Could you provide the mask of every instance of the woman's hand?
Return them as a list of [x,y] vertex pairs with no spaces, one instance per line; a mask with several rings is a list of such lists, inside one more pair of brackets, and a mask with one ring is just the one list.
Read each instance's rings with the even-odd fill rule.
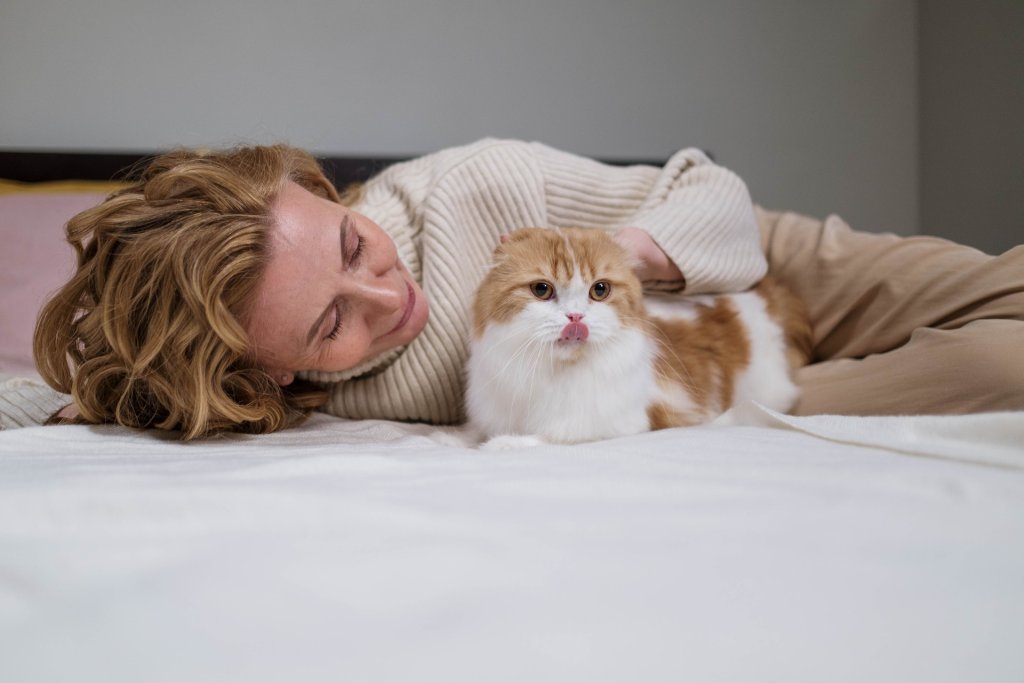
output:
[[612,237],[621,246],[632,256],[635,262],[634,271],[642,282],[649,283],[657,282],[676,285],[681,288],[685,283],[684,276],[676,265],[647,232],[640,228],[632,227],[620,228]]
[[73,404],[69,404],[58,411],[55,417],[70,420],[78,417],[79,413],[76,406]]

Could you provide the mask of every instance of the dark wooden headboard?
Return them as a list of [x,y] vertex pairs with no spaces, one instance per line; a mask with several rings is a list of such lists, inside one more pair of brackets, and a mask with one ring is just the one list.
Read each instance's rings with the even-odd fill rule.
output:
[[[155,153],[117,153],[0,151],[0,178],[28,182],[40,182],[58,180],[120,180],[140,162],[153,157]],[[339,157],[329,156],[319,158],[328,177],[339,187],[365,180],[389,165],[409,157]]]
[[[140,162],[153,157],[154,153],[135,152],[131,153],[0,151],[0,179],[16,180],[26,182],[41,182],[57,180],[97,180],[104,181],[124,179],[131,169]],[[391,164],[410,158],[398,156],[321,156],[319,159],[328,177],[337,187],[342,188],[352,183],[366,180]],[[639,160],[615,159],[604,162],[616,165],[646,164],[660,166],[665,160]]]

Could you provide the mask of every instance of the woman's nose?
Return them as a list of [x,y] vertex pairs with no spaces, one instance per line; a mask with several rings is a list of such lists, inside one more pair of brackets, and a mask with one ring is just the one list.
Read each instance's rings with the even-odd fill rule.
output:
[[404,307],[407,289],[402,281],[393,275],[389,277],[382,277],[374,275],[368,275],[357,280],[355,290],[353,294],[363,309],[369,314],[390,314]]

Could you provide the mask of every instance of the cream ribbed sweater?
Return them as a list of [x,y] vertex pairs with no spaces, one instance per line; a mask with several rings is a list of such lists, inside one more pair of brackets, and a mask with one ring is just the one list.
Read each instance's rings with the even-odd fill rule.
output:
[[0,430],[40,425],[56,412],[71,402],[70,396],[58,393],[48,386],[39,377],[18,377],[0,372]]
[[632,225],[647,230],[684,273],[689,293],[745,290],[763,277],[767,269],[752,203],[744,183],[733,173],[712,163],[699,149],[678,151],[663,168],[645,166],[613,167],[534,143],[488,139],[467,146],[449,149],[390,167],[367,183],[362,201],[353,208],[377,222],[395,240],[399,253],[429,300],[430,316],[424,331],[397,356],[367,375],[332,384],[327,412],[343,417],[412,420],[442,424],[460,422],[472,298],[502,234],[524,226],[564,227],[575,226],[611,230]]

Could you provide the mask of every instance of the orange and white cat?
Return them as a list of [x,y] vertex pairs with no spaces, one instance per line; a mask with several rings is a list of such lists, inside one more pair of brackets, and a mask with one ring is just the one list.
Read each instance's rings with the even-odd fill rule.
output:
[[791,408],[799,394],[791,373],[809,359],[810,330],[802,304],[769,277],[749,292],[717,296],[645,295],[625,250],[601,230],[524,228],[513,233],[495,250],[493,266],[481,283],[474,302],[466,406],[470,429],[494,447],[589,441],[669,427],[707,423],[739,401],[750,399],[781,412]]

